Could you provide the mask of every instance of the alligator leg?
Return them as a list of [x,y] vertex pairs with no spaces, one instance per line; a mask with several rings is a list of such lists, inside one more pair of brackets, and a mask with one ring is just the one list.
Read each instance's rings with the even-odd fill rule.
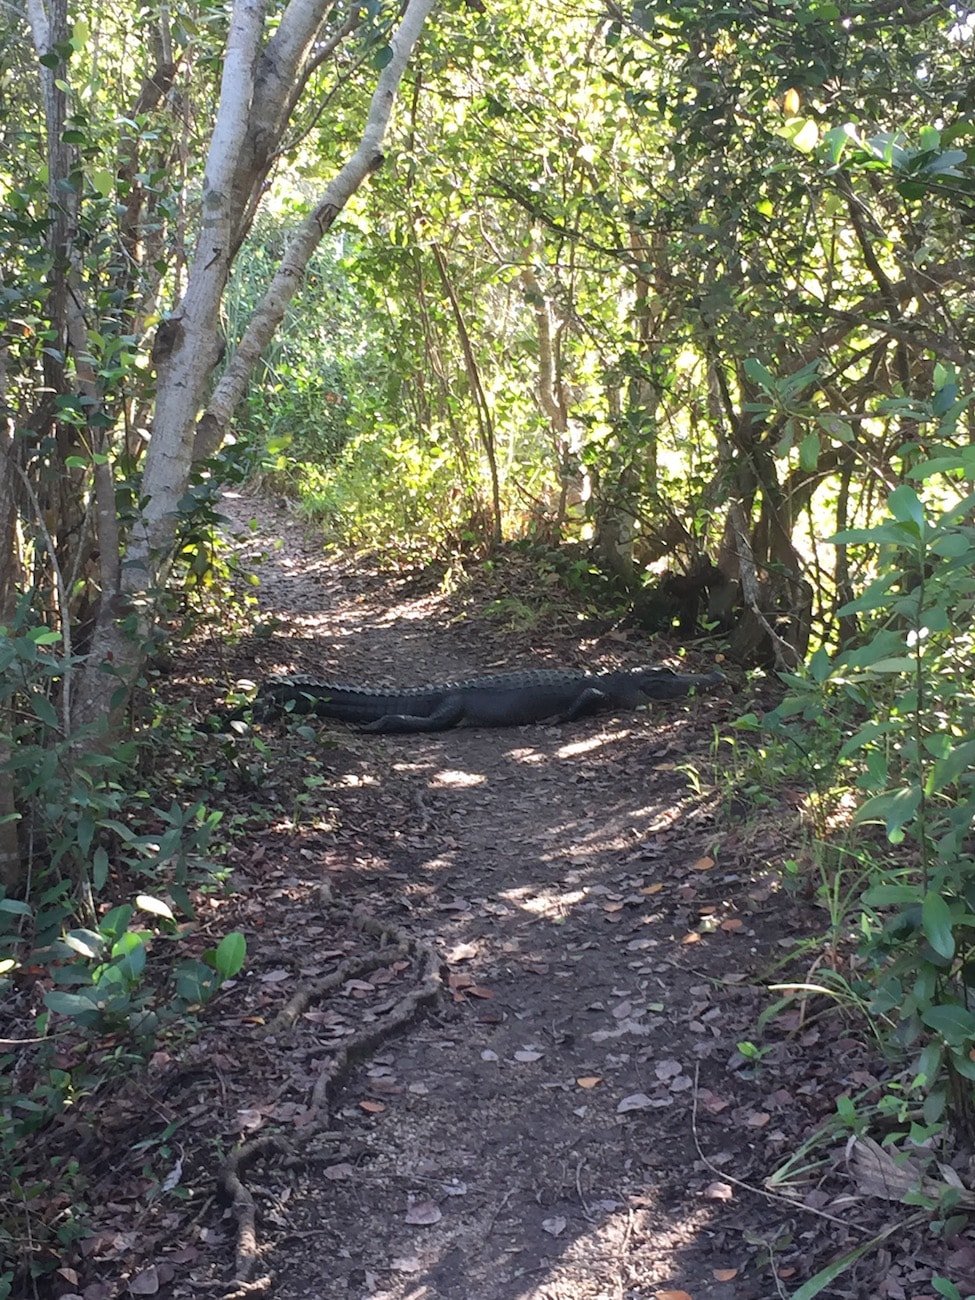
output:
[[582,718],[590,716],[601,710],[611,707],[612,702],[605,692],[595,687],[588,687],[577,696],[568,710],[558,715],[555,720],[558,724],[577,721]]
[[428,716],[420,716],[404,714],[390,714],[377,719],[363,726],[362,731],[372,733],[410,733],[443,731],[459,725],[464,717],[464,703],[460,698],[448,696],[441,705]]

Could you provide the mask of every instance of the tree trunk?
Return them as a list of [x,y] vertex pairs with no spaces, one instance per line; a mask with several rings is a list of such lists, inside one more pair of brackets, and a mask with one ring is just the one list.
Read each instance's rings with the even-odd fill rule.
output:
[[480,438],[488,464],[492,498],[492,544],[498,547],[502,541],[502,519],[500,485],[494,424],[489,402],[482,386],[472,344],[459,302],[449,277],[446,260],[441,249],[434,244],[433,251],[435,260],[454,318],[461,344],[467,376],[475,409]]
[[[18,575],[15,571],[18,552],[16,545],[16,506],[17,496],[14,460],[15,447],[5,420],[0,427],[0,625],[10,628],[13,618]],[[0,885],[10,892],[16,892],[23,883],[18,831],[18,817],[14,799],[14,785],[9,776],[0,776]],[[10,739],[13,728],[13,700],[0,701],[0,775],[12,757]],[[5,354],[0,356],[0,395],[6,396]]]
[[[131,536],[117,589],[104,592],[91,648],[76,696],[73,724],[113,731],[140,673],[159,598],[171,567],[180,507],[194,459],[207,456],[217,449],[259,356],[277,328],[314,249],[358,186],[382,161],[380,147],[406,64],[436,0],[408,0],[400,26],[391,41],[392,57],[379,75],[360,145],[296,233],[269,288],[212,397],[204,418],[196,423],[219,352],[219,310],[248,206],[248,185],[258,184],[261,172],[254,159],[271,157],[288,117],[270,107],[260,120],[278,133],[255,150],[253,109],[256,90],[275,96],[257,84],[258,53],[265,20],[265,0],[235,0],[224,58],[219,105],[204,176],[201,229],[184,296],[170,319],[159,325],[153,350],[158,376],[155,412],[141,486],[143,510]],[[288,7],[271,45],[289,49],[292,65],[301,59],[328,6],[321,0],[297,0]],[[294,107],[287,87],[275,82],[278,92]]]

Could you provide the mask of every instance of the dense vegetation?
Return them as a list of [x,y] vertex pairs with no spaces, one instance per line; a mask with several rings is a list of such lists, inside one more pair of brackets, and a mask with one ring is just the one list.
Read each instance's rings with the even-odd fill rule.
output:
[[[817,982],[871,1021],[893,1062],[886,1108],[914,1141],[975,1132],[975,845],[975,633],[973,232],[975,228],[975,27],[966,6],[796,2],[586,4],[545,18],[516,0],[446,6],[369,4],[348,12],[306,2],[262,26],[225,6],[94,7],[85,18],[39,2],[3,8],[0,233],[0,664],[0,950],[5,978],[45,1039],[56,1020],[127,1034],[120,1060],[205,997],[244,960],[237,937],[146,980],[148,934],[173,934],[220,818],[181,792],[153,755],[160,727],[147,696],[154,656],[200,608],[216,569],[211,531],[220,484],[259,475],[303,505],[331,538],[397,558],[473,563],[513,541],[534,543],[602,605],[632,609],[648,629],[721,636],[732,661],[779,675],[788,693],[770,718],[743,717],[739,732],[767,784],[784,771],[806,783],[816,877],[830,906],[828,955]],[[10,1154],[80,1083],[49,1056],[4,1110],[2,1140]],[[270,46],[295,74],[276,83],[274,58],[249,59]]]

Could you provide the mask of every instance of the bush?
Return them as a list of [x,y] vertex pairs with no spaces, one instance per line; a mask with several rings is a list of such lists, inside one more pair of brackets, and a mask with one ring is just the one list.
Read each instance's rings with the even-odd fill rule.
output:
[[889,1109],[906,1116],[911,1096],[922,1100],[921,1118],[910,1128],[912,1139],[930,1136],[945,1120],[975,1138],[975,1010],[975,727],[975,494],[966,495],[945,509],[945,472],[975,481],[975,451],[930,460],[912,473],[915,482],[928,484],[927,504],[908,483],[895,488],[888,501],[889,516],[872,527],[844,532],[833,540],[840,545],[877,549],[877,577],[839,613],[868,620],[870,630],[859,645],[830,655],[822,648],[813,656],[806,675],[789,677],[790,693],[767,722],[784,733],[801,721],[807,735],[843,737],[835,755],[835,781],[857,790],[856,826],[883,826],[888,852],[866,840],[860,859],[868,865],[854,930],[859,937],[862,964],[854,991],[865,999],[892,1055],[908,1068],[887,1100]]

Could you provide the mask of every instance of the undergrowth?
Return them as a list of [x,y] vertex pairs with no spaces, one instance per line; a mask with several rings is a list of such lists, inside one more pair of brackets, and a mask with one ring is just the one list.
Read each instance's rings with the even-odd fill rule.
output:
[[[809,977],[782,984],[773,1012],[794,998],[826,997],[867,1028],[889,1063],[882,1085],[839,1100],[836,1119],[817,1140],[845,1129],[860,1136],[879,1126],[885,1148],[939,1162],[940,1177],[918,1199],[934,1213],[933,1230],[950,1235],[960,1224],[961,1181],[950,1167],[975,1145],[975,851],[971,828],[975,821],[975,536],[972,515],[975,494],[946,502],[943,486],[928,500],[906,483],[890,493],[888,517],[872,527],[838,534],[834,543],[878,555],[877,577],[838,613],[862,621],[862,635],[853,647],[815,652],[804,672],[784,675],[787,694],[769,715],[747,714],[738,721],[736,738],[721,742],[729,794],[758,799],[787,784],[801,788],[806,848],[785,866],[785,877],[817,898],[829,916]],[[914,473],[916,483],[953,470],[975,478],[975,452],[934,459]]]
[[[58,1266],[66,1247],[86,1233],[87,1168],[76,1149],[85,1149],[87,1099],[133,1074],[160,1045],[192,1035],[200,1010],[245,961],[245,942],[239,933],[207,938],[198,916],[199,900],[228,888],[222,861],[232,827],[188,788],[181,774],[200,763],[199,740],[180,713],[153,704],[132,722],[127,740],[109,749],[71,726],[66,691],[77,661],[65,648],[60,630],[37,618],[38,602],[27,592],[9,625],[0,629],[0,779],[13,785],[13,813],[6,819],[20,853],[0,890],[0,988],[4,1009],[0,1067],[0,1150],[9,1176],[0,1200],[0,1299],[30,1292]],[[214,539],[215,493],[203,482],[188,501],[178,562],[180,595],[170,604],[170,627],[186,633],[215,618],[229,632],[227,589],[248,581]]]

